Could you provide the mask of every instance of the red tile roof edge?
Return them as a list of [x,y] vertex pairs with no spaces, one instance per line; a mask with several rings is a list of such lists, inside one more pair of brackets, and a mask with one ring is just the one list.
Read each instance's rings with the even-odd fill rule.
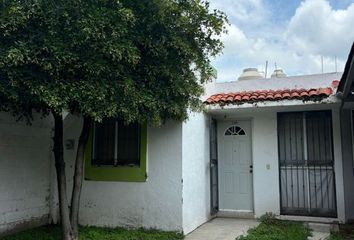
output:
[[[246,91],[229,93],[223,93],[215,94],[207,98],[204,102],[206,104],[219,104],[236,103],[234,104],[243,103],[248,103],[266,101],[293,100],[291,99],[304,100],[308,100],[313,99],[320,100],[324,98],[328,97],[334,93],[333,89],[329,87],[326,88],[298,89],[269,90],[250,91]],[[333,81],[332,84],[333,88],[337,87],[339,82]]]
[[340,81],[341,80],[333,80],[332,83],[332,87],[334,88],[338,88]]

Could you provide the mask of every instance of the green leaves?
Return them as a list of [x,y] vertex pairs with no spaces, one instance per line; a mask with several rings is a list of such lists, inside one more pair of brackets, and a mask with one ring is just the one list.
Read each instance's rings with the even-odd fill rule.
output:
[[187,109],[201,109],[199,98],[203,91],[201,84],[209,79],[213,73],[210,64],[209,57],[218,54],[222,48],[222,43],[215,37],[225,31],[226,17],[222,12],[209,10],[209,3],[196,0],[145,0],[139,1],[121,0],[82,0],[74,1],[30,0],[24,1],[4,0],[0,7],[0,99],[2,104],[17,110],[13,113],[29,117],[32,107],[45,113],[49,110],[58,112],[67,111],[80,113],[99,121],[104,117],[119,116],[128,122],[133,121],[147,122],[158,125],[167,119],[184,120],[187,116]]

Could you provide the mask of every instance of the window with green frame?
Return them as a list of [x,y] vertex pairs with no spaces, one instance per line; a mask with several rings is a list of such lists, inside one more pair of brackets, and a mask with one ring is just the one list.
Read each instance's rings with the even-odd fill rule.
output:
[[141,182],[146,181],[146,149],[147,145],[146,138],[146,125],[141,125],[137,123],[132,123],[126,126],[123,121],[118,119],[110,118],[102,121],[102,123],[94,123],[92,127],[89,139],[85,151],[85,180],[108,181],[118,181]]

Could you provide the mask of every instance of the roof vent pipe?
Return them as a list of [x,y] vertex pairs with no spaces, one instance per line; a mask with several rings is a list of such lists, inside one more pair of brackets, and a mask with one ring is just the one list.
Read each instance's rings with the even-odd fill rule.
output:
[[248,68],[244,69],[242,74],[241,75],[238,79],[238,80],[242,80],[259,79],[263,79],[263,76],[259,73],[257,68]]

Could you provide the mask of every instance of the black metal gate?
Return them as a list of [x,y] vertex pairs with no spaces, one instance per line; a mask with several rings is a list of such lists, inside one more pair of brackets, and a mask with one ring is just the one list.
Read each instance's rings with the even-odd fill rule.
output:
[[332,131],[332,122],[331,111],[312,111],[310,112],[302,112],[278,113],[278,138],[280,182],[281,214],[310,216],[333,217],[337,217],[336,204],[336,198],[334,165]]
[[210,185],[211,189],[210,191],[211,197],[210,195],[211,201],[211,214],[216,214],[218,211],[219,206],[218,193],[218,171],[217,150],[217,123],[215,119],[211,119],[210,132]]

